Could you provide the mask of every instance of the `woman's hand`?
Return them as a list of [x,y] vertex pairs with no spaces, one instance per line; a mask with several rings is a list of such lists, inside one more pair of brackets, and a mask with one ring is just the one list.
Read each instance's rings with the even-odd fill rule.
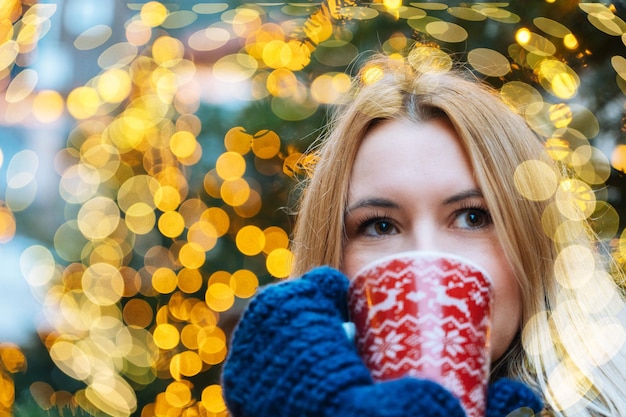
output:
[[[224,366],[223,377],[224,398],[233,417],[407,417],[411,416],[430,417],[463,417],[464,413],[458,400],[447,390],[435,382],[409,377],[387,382],[375,383],[357,353],[354,345],[346,336],[343,325],[347,318],[346,307],[348,280],[343,274],[329,267],[319,267],[306,274],[302,278],[269,286],[261,291],[251,302],[234,333],[228,358]],[[517,398],[516,389],[501,389],[496,386],[490,392],[494,405],[493,412],[488,417],[504,413],[509,405],[519,409],[519,401],[508,401],[511,396]]]

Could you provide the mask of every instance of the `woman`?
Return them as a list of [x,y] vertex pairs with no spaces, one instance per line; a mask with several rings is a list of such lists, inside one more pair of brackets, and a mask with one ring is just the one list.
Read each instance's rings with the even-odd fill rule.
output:
[[527,124],[487,87],[425,58],[424,49],[415,49],[405,62],[379,56],[364,66],[349,104],[339,109],[319,150],[319,160],[303,193],[293,245],[296,260],[293,275],[304,277],[266,289],[253,301],[236,331],[224,372],[224,394],[233,416],[350,416],[463,415],[453,397],[435,383],[409,378],[374,384],[341,332],[341,321],[345,319],[345,279],[338,269],[350,277],[364,264],[388,254],[406,250],[435,249],[463,255],[483,265],[494,278],[496,296],[492,341],[492,382],[488,394],[487,416],[502,416],[519,407],[558,416],[626,416],[626,358],[624,346],[624,298],[593,249],[594,237],[585,220],[588,209],[571,190],[576,183],[566,177],[567,169],[553,162],[544,150],[544,146]]

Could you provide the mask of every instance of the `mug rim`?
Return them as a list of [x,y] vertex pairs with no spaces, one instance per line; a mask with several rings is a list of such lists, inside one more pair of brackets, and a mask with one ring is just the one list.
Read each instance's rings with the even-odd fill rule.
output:
[[478,271],[493,285],[493,279],[486,269],[470,259],[463,256],[444,251],[424,250],[411,250],[388,255],[374,260],[366,264],[357,271],[353,277],[349,277],[350,281],[353,282],[366,271],[373,268],[378,264],[384,263],[394,259],[417,258],[429,258],[427,259],[440,258],[451,259],[459,263],[465,264]]

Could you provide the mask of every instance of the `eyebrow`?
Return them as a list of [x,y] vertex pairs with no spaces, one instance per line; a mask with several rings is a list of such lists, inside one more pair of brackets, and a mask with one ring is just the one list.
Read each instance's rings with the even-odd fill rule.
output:
[[390,208],[395,209],[399,208],[399,205],[390,200],[385,199],[381,198],[369,198],[360,200],[354,204],[346,208],[345,213],[346,215],[358,209],[365,208]]
[[484,198],[483,193],[478,188],[472,188],[474,189],[469,189],[449,197],[444,200],[443,203],[445,205],[449,205],[457,203],[461,201],[473,198]]
[[[384,198],[366,198],[358,201],[354,204],[346,208],[345,213],[347,215],[356,210],[363,208],[383,208],[398,209],[399,205],[392,201]],[[477,198],[484,198],[483,193],[477,187],[472,189],[465,190],[447,198],[443,201],[443,205],[451,205],[468,199]]]

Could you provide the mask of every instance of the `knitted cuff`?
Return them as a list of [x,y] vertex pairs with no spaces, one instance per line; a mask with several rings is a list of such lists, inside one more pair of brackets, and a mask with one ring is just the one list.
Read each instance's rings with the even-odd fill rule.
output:
[[543,403],[533,391],[523,383],[504,378],[496,381],[489,386],[487,404],[486,417],[500,417],[505,416],[516,410],[523,408],[531,408],[536,415],[543,409]]
[[347,391],[338,397],[333,411],[325,416],[360,417],[407,417],[411,416],[430,417],[466,417],[458,399],[442,386],[432,381],[406,377],[398,379],[374,384],[370,386],[355,388]]

